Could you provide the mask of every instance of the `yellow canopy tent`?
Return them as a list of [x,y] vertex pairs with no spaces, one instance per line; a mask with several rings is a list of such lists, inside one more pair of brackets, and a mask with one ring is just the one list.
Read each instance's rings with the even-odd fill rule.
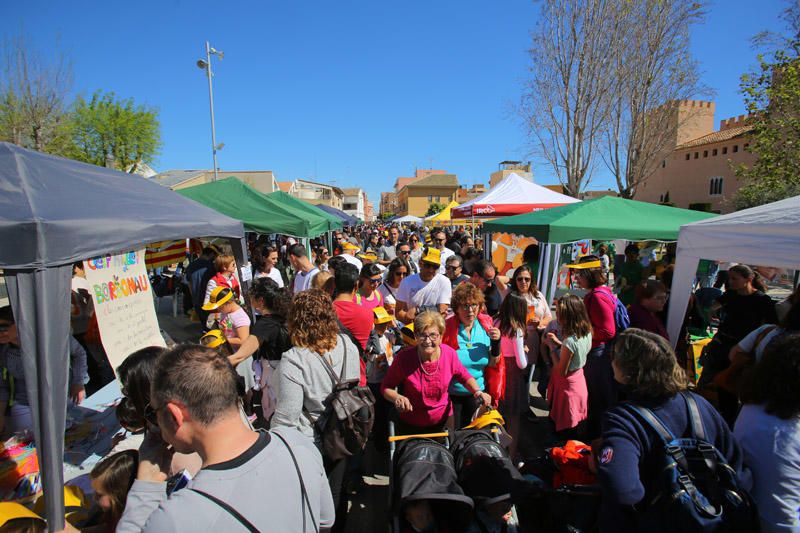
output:
[[436,214],[425,218],[423,223],[427,226],[446,226],[451,224],[451,209],[460,205],[457,201],[451,201],[443,210]]

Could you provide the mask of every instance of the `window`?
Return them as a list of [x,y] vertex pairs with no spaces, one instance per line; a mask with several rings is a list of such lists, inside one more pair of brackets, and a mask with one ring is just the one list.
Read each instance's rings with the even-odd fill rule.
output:
[[691,155],[692,154],[688,153],[686,154],[686,158],[684,159],[689,160],[690,160]]
[[699,152],[695,152],[694,155],[694,159],[698,159],[699,157]]
[[712,156],[717,156],[718,152],[718,151],[716,148],[712,150]]
[[441,200],[440,196],[436,196],[436,203],[440,203],[441,201]]
[[706,158],[708,157],[708,152],[706,149],[703,153],[703,157]]
[[722,152],[723,156],[725,154],[727,154],[727,147],[723,147]]
[[738,151],[738,145],[734,145],[733,148],[733,153],[737,153]]
[[434,202],[433,201],[433,197],[432,195],[428,195],[427,200],[430,203]]
[[713,196],[717,196],[722,194],[723,190],[723,177],[711,177],[709,185],[709,195]]
[[665,168],[666,166],[666,160],[662,160],[662,168]]

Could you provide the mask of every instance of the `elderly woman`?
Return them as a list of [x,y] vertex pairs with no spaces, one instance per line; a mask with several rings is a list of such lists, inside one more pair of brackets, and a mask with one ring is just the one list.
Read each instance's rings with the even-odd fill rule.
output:
[[[442,343],[442,336],[445,330],[444,320],[438,312],[426,311],[417,316],[414,321],[417,345],[409,347],[397,353],[381,385],[381,393],[399,412],[398,433],[403,434],[430,433],[440,431],[446,427],[453,429],[452,415],[453,408],[448,388],[453,380],[463,385],[476,400],[484,404],[491,403],[491,397],[483,392],[477,382],[460,361],[454,349]],[[403,393],[397,391],[398,386]]]
[[[337,317],[330,296],[319,289],[310,289],[295,294],[287,319],[288,330],[293,347],[282,355],[276,391],[277,405],[271,423],[272,427],[288,426],[296,428],[319,446],[322,438],[314,425],[325,410],[324,400],[332,393],[333,383],[327,366],[344,381],[358,381],[360,376],[359,351],[347,337],[339,333],[336,327]],[[346,459],[332,460],[323,454],[323,459],[335,506],[338,510],[346,464]]]
[[[682,436],[691,434],[689,412],[690,408],[699,414],[706,436],[706,441],[714,445],[731,467],[740,473],[742,464],[742,454],[724,420],[704,398],[686,391],[686,377],[679,365],[670,344],[661,336],[630,327],[619,335],[614,345],[613,371],[615,379],[627,393],[628,403],[635,407],[649,409],[673,435]],[[600,531],[637,531],[637,520],[641,517],[642,507],[637,511],[633,506],[651,500],[662,487],[662,465],[653,454],[664,454],[662,441],[641,415],[624,404],[610,409],[603,418],[602,431],[602,444],[598,448],[598,474],[603,494]]]
[[[500,330],[494,326],[492,318],[484,312],[484,293],[471,283],[461,283],[453,292],[451,303],[454,314],[446,320],[444,336],[442,342],[455,350],[461,363],[469,372],[481,389],[485,389],[484,371],[487,366],[495,366],[499,361],[500,351],[499,346]],[[477,399],[461,384],[455,383],[450,385],[450,393],[454,407],[454,419],[456,427],[460,428],[470,424],[472,416],[478,406]],[[500,398],[493,398],[495,405]]]

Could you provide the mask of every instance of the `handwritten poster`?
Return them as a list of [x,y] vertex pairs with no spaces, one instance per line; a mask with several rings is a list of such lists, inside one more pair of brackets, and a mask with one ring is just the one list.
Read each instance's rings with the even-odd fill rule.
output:
[[523,252],[527,246],[538,243],[535,238],[527,237],[504,233],[494,233],[492,236],[493,243],[492,250],[492,262],[498,269],[498,274],[505,275],[512,269],[515,269],[523,263]]
[[115,369],[129,355],[135,351],[150,346],[166,346],[160,333],[156,316],[152,291],[145,267],[145,249],[114,255],[110,254],[84,261],[86,278],[90,286],[101,339],[111,365]]

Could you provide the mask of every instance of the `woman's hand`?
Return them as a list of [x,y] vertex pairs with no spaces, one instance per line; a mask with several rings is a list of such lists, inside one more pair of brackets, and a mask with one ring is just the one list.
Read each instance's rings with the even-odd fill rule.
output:
[[490,340],[495,341],[499,340],[501,337],[501,333],[499,329],[495,327],[491,327],[488,332],[490,339]]
[[406,396],[398,395],[394,403],[396,410],[401,413],[413,411],[413,407],[410,401]]
[[553,347],[561,345],[561,341],[560,341],[555,333],[551,332],[549,332],[546,337],[547,342],[549,342]]
[[482,405],[487,407],[491,406],[492,402],[492,397],[488,394],[481,391],[475,392],[475,397]]

